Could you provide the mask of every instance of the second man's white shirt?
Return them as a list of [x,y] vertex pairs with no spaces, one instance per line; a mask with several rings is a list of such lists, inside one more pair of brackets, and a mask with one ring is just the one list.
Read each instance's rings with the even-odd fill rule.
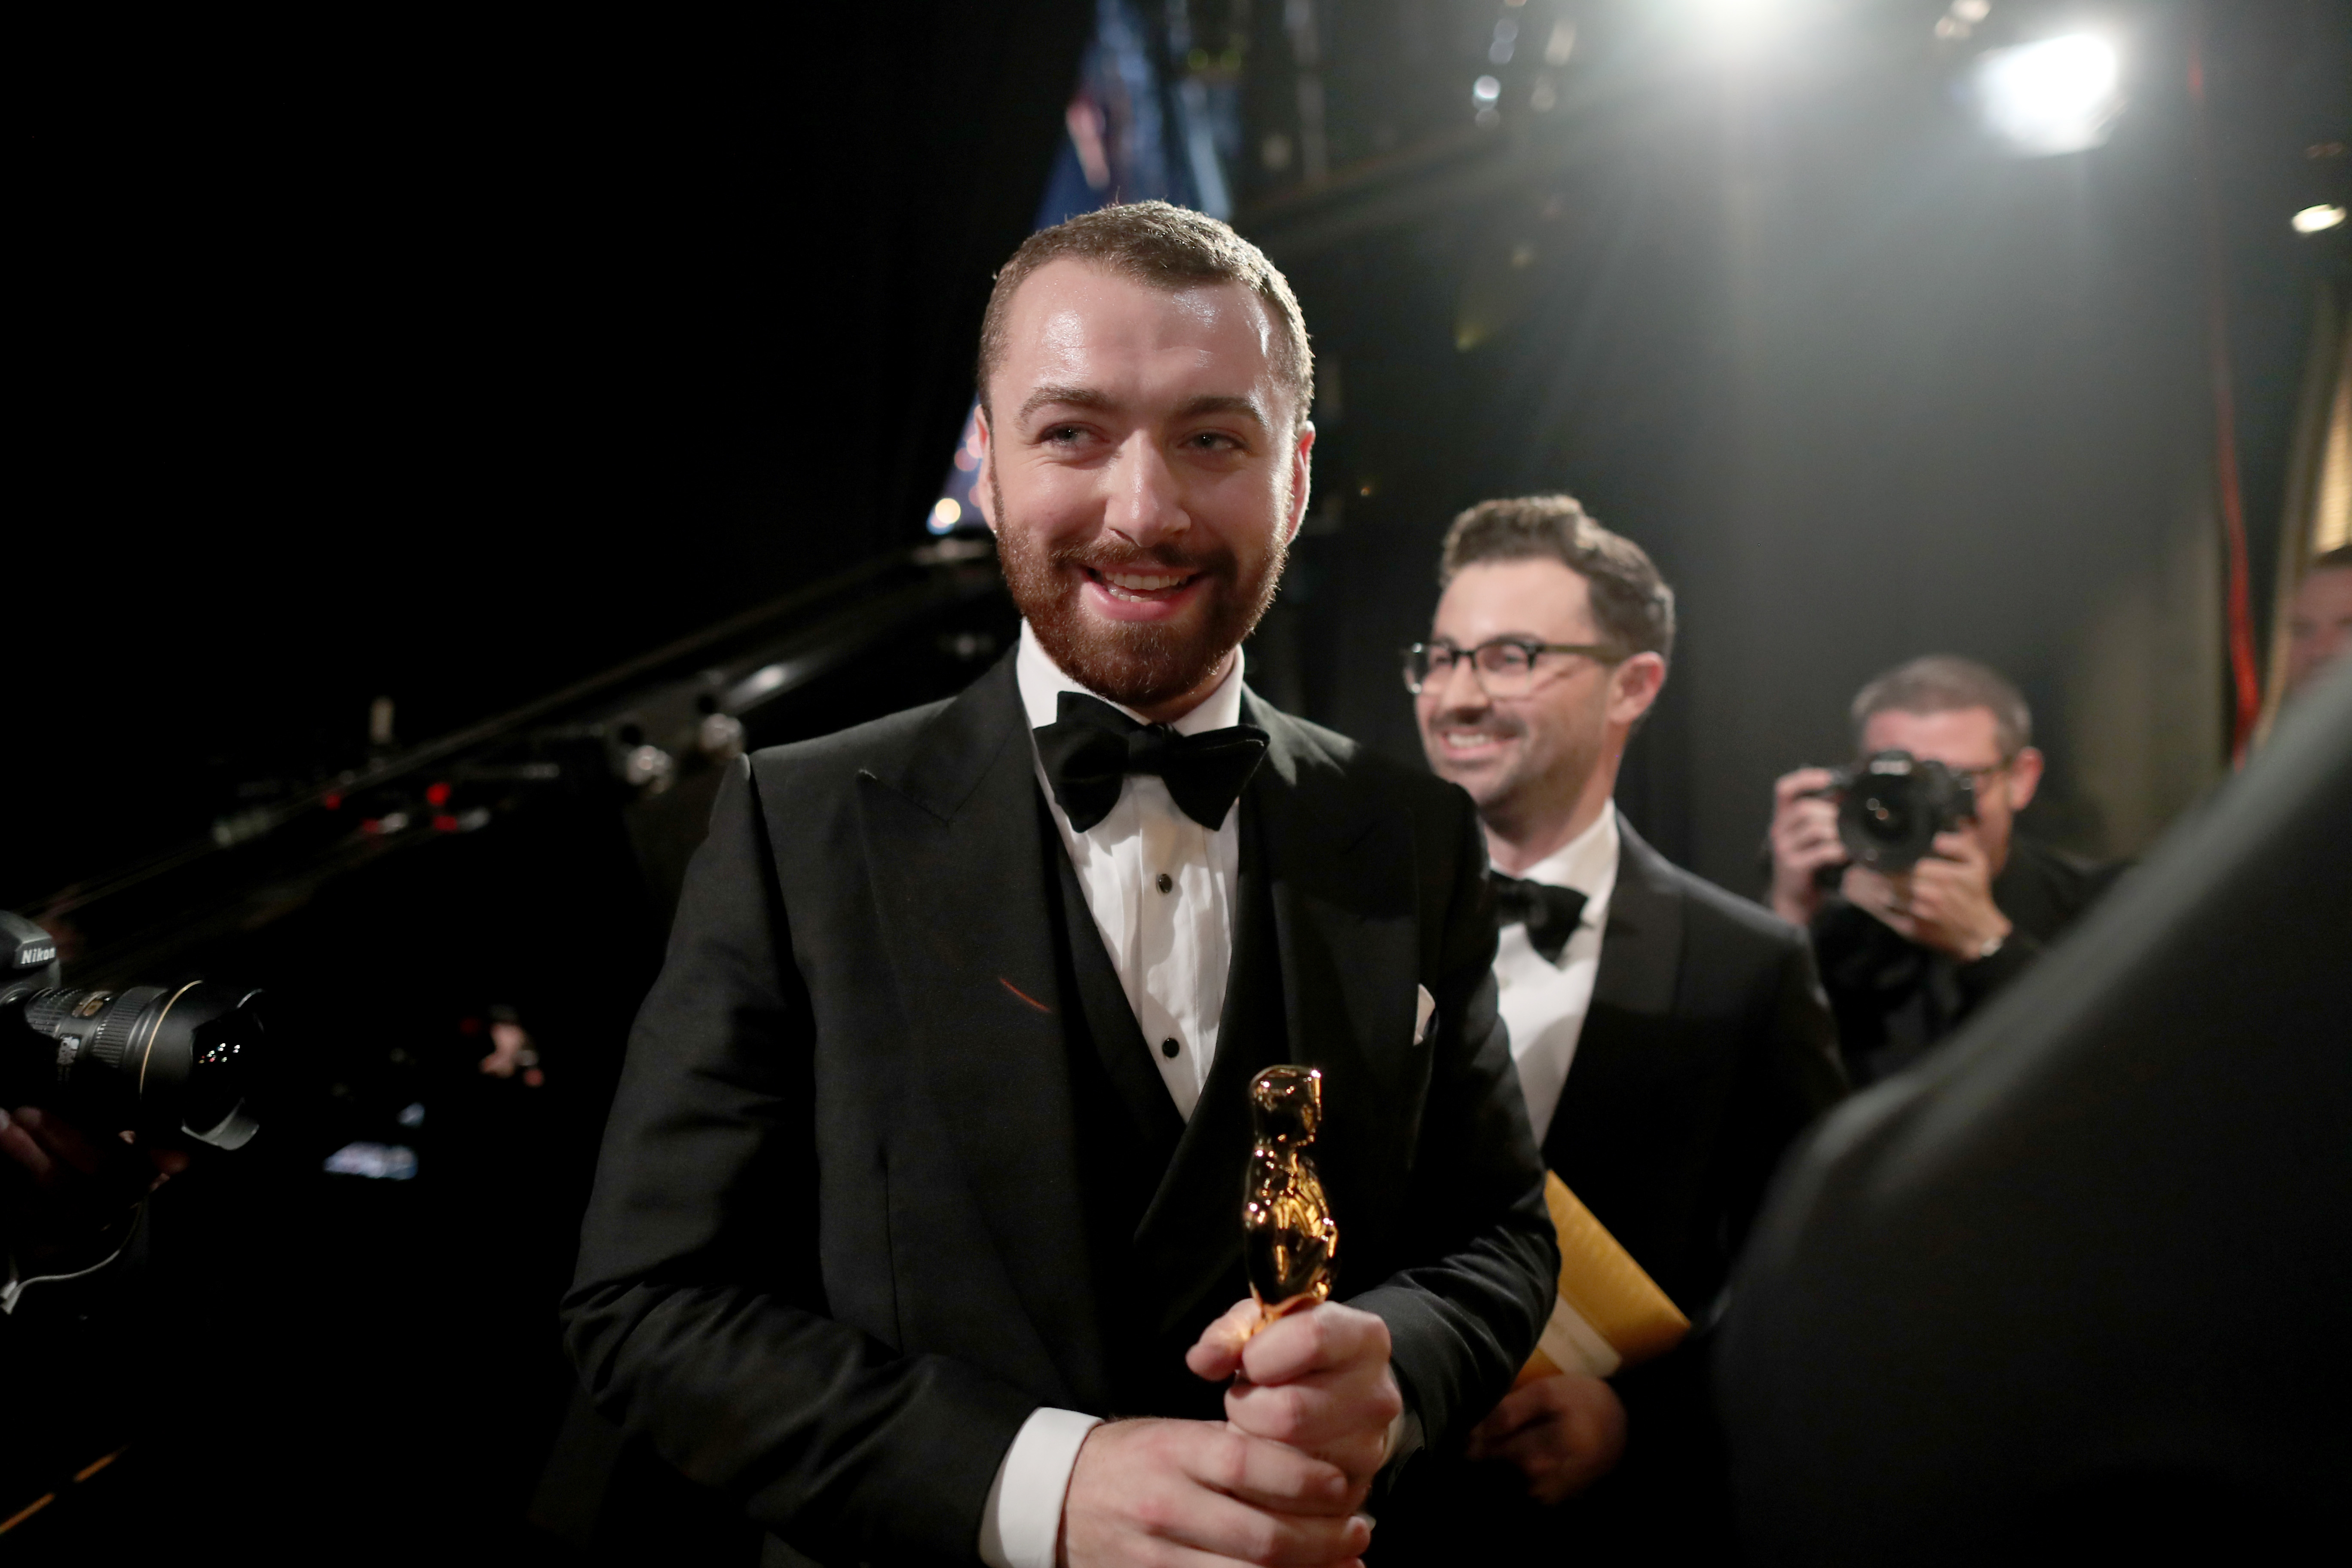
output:
[[1534,950],[1523,923],[1501,929],[1496,964],[1500,1005],[1537,1143],[1542,1145],[1559,1101],[1591,1002],[1609,908],[1618,873],[1621,842],[1613,803],[1583,833],[1526,871],[1524,880],[1573,889],[1586,895],[1585,909],[1556,966]]

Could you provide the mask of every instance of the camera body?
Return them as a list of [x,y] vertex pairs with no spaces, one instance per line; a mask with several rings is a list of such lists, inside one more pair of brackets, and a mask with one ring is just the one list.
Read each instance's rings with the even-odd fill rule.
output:
[[226,1149],[240,1148],[258,1130],[251,1093],[265,1051],[259,994],[198,980],[175,987],[136,985],[119,991],[64,987],[56,942],[43,929],[14,913],[0,911],[0,1104],[43,1104],[94,1129],[130,1131],[166,1142],[188,1139]]
[[1919,759],[1901,749],[1877,752],[1853,768],[1839,770],[1830,789],[1823,792],[1838,800],[1838,830],[1843,846],[1853,861],[1886,874],[1907,870],[1930,853],[1934,838],[1978,813],[1973,778],[1937,761]]

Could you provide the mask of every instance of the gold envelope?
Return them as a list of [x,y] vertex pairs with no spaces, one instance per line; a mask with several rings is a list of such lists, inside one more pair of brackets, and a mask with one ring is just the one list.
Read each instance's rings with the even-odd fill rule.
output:
[[1621,1245],[1555,1173],[1546,1172],[1545,1194],[1562,1259],[1554,1310],[1537,1349],[1517,1377],[1517,1384],[1566,1372],[1603,1377],[1670,1351],[1689,1332],[1689,1321]]

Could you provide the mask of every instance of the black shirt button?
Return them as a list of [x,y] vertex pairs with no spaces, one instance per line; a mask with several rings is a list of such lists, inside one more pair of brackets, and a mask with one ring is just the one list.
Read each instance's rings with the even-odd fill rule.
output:
[[1173,1037],[1167,1037],[1161,1043],[1160,1048],[1163,1057],[1173,1060],[1179,1054],[1181,1047],[1177,1039]]
[[1163,872],[1157,877],[1157,888],[1163,894],[1171,893],[1173,886],[1173,879],[1170,874]]

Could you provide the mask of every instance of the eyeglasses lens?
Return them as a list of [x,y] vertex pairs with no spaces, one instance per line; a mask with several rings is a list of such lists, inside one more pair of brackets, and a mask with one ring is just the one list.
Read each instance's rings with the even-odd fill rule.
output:
[[1476,682],[1491,697],[1521,697],[1528,691],[1533,665],[1528,649],[1514,643],[1488,644],[1474,650],[1458,650],[1447,645],[1415,645],[1405,650],[1402,673],[1407,689],[1417,696],[1431,686],[1443,687],[1450,679],[1456,661],[1468,658],[1472,663]]
[[1481,683],[1491,697],[1515,697],[1526,694],[1532,668],[1532,661],[1526,648],[1517,644],[1495,642],[1475,650]]

